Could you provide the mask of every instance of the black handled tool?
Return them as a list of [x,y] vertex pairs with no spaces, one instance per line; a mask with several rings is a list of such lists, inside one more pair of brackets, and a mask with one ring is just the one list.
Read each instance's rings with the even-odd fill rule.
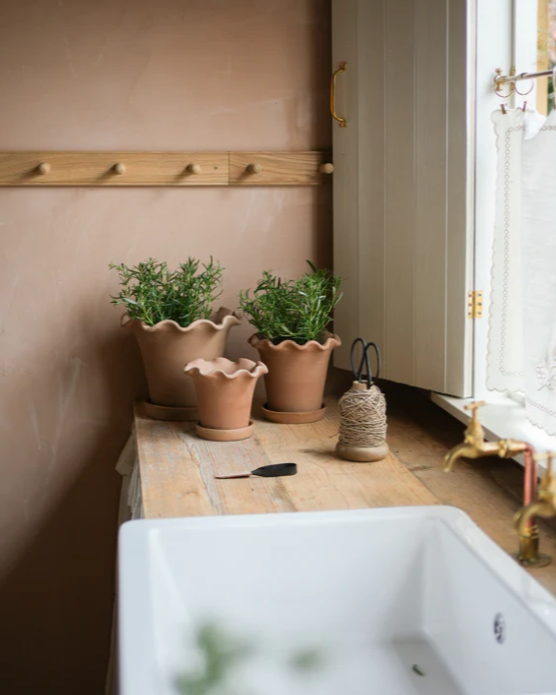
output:
[[[353,378],[360,383],[365,380],[367,384],[367,388],[370,388],[374,377],[378,378],[380,373],[381,363],[380,351],[375,343],[371,342],[367,343],[361,338],[357,338],[352,342],[350,357]],[[373,378],[371,370],[368,352],[370,347],[373,347],[376,353],[377,361],[377,371]],[[358,369],[356,366],[355,358],[356,346],[360,343],[362,347],[362,354]]]
[[214,478],[221,479],[247,478],[253,475],[264,477],[278,477],[295,475],[297,472],[297,464],[293,463],[282,463],[263,466],[250,472],[243,472],[226,475],[215,475]]

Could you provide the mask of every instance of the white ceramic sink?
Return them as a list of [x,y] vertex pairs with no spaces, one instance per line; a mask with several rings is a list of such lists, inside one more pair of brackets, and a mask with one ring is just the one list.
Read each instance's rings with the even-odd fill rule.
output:
[[[433,695],[525,695],[556,694],[556,600],[499,548],[461,511],[446,506],[371,510],[134,521],[121,527],[119,551],[119,642],[121,695],[177,695],[176,679],[181,673],[190,682],[186,695],[357,695],[403,695],[414,693]],[[249,644],[251,648],[224,670],[225,685],[211,689],[200,686],[206,676],[207,652],[199,648],[199,635],[212,634],[211,629],[237,644]]]

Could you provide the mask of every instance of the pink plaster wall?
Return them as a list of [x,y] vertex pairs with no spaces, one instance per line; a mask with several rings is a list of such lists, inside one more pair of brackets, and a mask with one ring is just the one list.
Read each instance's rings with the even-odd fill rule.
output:
[[[13,695],[32,692],[89,695],[101,693],[110,631],[119,477],[112,469],[129,432],[132,399],[146,394],[138,353],[132,339],[119,329],[120,310],[109,305],[108,295],[116,290],[116,277],[107,268],[109,261],[135,263],[151,255],[175,264],[189,255],[205,258],[212,254],[226,266],[224,303],[233,306],[239,289],[252,285],[265,267],[287,275],[302,273],[306,257],[324,264],[330,261],[330,190],[322,188],[228,189],[0,189],[0,690]],[[319,149],[330,147],[330,124],[327,112],[330,53],[329,0],[1,0],[0,5],[0,149]],[[232,332],[231,355],[250,354],[245,340],[251,331],[245,326]]]

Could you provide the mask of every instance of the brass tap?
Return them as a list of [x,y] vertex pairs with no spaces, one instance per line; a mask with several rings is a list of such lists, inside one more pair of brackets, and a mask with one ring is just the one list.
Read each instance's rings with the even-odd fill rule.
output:
[[475,459],[488,456],[497,456],[503,458],[510,458],[527,450],[528,446],[525,442],[509,439],[504,439],[497,442],[486,442],[484,429],[478,419],[477,409],[487,404],[483,401],[469,403],[464,409],[471,411],[472,415],[466,430],[463,443],[453,448],[445,457],[444,472],[451,472],[456,461],[461,458]]
[[538,502],[533,503],[537,482],[537,466],[532,447],[525,442],[511,439],[503,439],[496,442],[486,442],[484,429],[478,419],[477,410],[486,404],[482,401],[471,403],[464,408],[471,411],[472,415],[464,436],[464,442],[450,450],[445,457],[444,472],[451,472],[456,461],[461,458],[477,459],[488,456],[497,456],[501,458],[511,458],[521,453],[525,453],[524,494],[524,509],[530,510],[523,522],[519,521],[520,526],[519,539],[519,549],[515,556],[520,564],[530,567],[539,567],[550,563],[550,558],[543,554],[539,553],[539,532],[534,520],[535,513],[541,515],[548,510],[543,499],[543,506],[537,506]]
[[514,524],[519,537],[519,548],[518,558],[523,565],[545,566],[551,562],[550,557],[538,552],[539,540],[539,533],[537,525],[531,522],[537,516],[548,518],[556,516],[556,478],[552,470],[552,460],[556,452],[535,455],[535,461],[547,460],[547,468],[541,481],[539,494],[537,498],[518,511],[514,518]]

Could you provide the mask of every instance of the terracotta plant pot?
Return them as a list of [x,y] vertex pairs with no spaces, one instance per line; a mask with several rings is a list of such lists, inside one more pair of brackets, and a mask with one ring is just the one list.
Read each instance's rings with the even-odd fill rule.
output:
[[200,425],[197,430],[198,434],[204,438],[222,441],[251,437],[252,429],[250,416],[255,386],[259,377],[269,371],[262,362],[255,362],[242,358],[234,362],[224,358],[217,358],[210,361],[197,359],[188,364],[183,371],[192,378],[196,391]]
[[[323,399],[326,376],[332,349],[342,344],[337,335],[328,334],[324,345],[314,340],[301,345],[287,339],[275,346],[271,341],[257,334],[249,338],[249,343],[258,350],[262,361],[268,368],[268,373],[265,377],[267,401],[263,412],[268,419],[293,424],[304,422],[312,422],[320,419],[324,416]],[[277,417],[272,414],[279,412],[283,415]],[[300,412],[306,416],[299,418]]]
[[[211,360],[223,355],[229,330],[241,322],[236,314],[225,308],[221,308],[210,320],[202,319],[196,320],[187,327],[181,327],[173,320],[164,320],[150,327],[138,319],[129,319],[124,322],[127,314],[123,317],[122,322],[126,329],[133,331],[139,344],[147,379],[150,401],[156,406],[162,406],[189,409],[189,416],[183,419],[197,419],[195,411],[190,410],[196,406],[195,390],[190,379],[185,378],[183,371],[185,365],[197,358]],[[152,408],[153,412],[151,416],[156,417],[156,408]]]

